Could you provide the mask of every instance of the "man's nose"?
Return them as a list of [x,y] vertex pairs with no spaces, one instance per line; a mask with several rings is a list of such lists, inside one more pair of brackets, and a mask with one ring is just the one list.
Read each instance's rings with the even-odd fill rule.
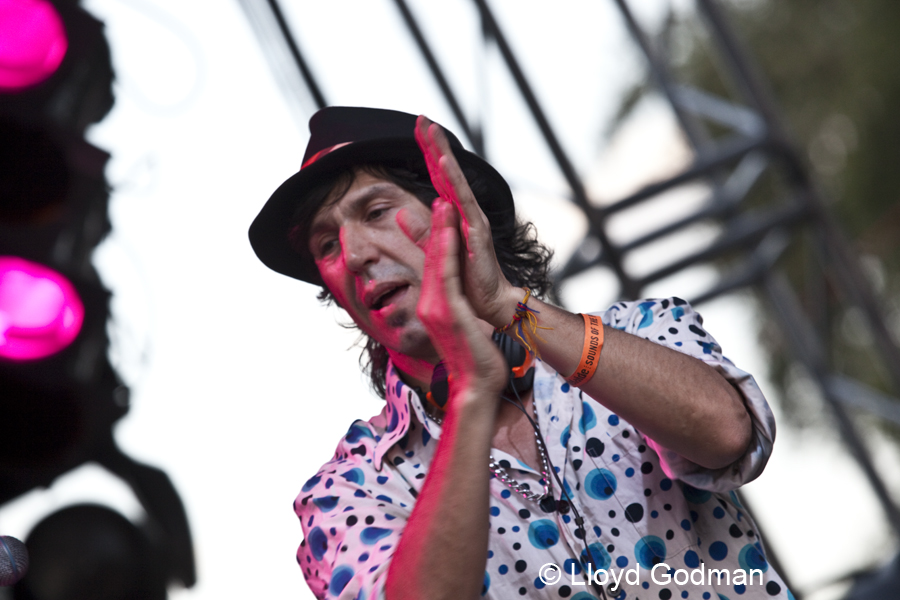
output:
[[378,249],[366,233],[354,227],[343,227],[340,233],[340,240],[345,264],[349,270],[355,273],[363,269],[368,265],[377,261],[378,257]]

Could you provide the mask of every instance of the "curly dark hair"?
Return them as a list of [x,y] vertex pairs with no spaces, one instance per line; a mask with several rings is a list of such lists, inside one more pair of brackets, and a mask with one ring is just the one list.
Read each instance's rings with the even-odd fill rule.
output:
[[[423,157],[411,157],[403,162],[371,162],[355,165],[353,169],[341,171],[325,179],[309,191],[293,215],[290,225],[289,239],[292,246],[305,260],[313,260],[308,245],[309,225],[317,212],[324,206],[338,201],[352,185],[359,170],[391,182],[414,195],[428,207],[438,195],[432,184]],[[517,220],[514,227],[499,223],[491,223],[494,248],[501,270],[511,283],[531,289],[533,294],[544,298],[551,288],[550,266],[552,251],[537,240],[534,224]],[[377,341],[361,332],[360,343],[362,347],[360,366],[369,375],[372,388],[382,398],[386,398],[385,379],[387,373],[388,351]],[[476,169],[463,166],[463,171],[476,198],[488,193],[487,182]],[[321,288],[317,298],[328,305],[336,299],[320,280]]]

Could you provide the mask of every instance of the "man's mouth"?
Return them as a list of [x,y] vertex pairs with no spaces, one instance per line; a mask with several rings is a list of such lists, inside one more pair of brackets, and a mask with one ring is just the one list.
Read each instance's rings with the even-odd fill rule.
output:
[[370,305],[370,310],[377,311],[390,304],[404,292],[408,289],[409,285],[407,284],[398,284],[396,285],[392,285],[378,292],[377,296],[374,297]]

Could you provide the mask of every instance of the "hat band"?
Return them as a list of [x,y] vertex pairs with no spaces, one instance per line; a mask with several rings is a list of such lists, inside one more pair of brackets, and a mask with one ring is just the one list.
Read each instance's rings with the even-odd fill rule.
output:
[[317,152],[302,164],[301,169],[305,168],[323,157],[328,154],[340,148],[353,143],[354,142],[344,142],[323,149]]

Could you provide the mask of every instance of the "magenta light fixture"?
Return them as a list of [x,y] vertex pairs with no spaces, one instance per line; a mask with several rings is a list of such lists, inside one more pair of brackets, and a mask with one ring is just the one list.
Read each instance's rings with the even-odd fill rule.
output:
[[84,315],[83,305],[74,287],[64,276],[45,266],[16,257],[0,256],[0,357],[17,361],[35,360],[54,354],[67,346],[74,340],[81,328]]
[[0,0],[0,91],[15,92],[44,81],[54,73],[60,65],[68,48],[68,42],[62,19],[52,4],[46,0]]

